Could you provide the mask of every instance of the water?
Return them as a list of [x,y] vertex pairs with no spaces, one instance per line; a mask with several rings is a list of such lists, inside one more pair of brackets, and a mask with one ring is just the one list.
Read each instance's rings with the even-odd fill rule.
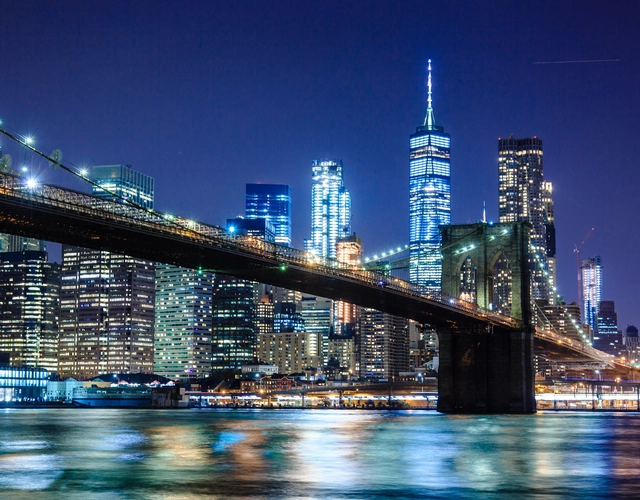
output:
[[9,409],[0,411],[0,498],[15,499],[282,499],[368,499],[467,498],[471,499],[542,498],[637,498],[640,491],[640,414],[549,413],[526,416],[449,416],[423,411],[271,410],[230,410]]

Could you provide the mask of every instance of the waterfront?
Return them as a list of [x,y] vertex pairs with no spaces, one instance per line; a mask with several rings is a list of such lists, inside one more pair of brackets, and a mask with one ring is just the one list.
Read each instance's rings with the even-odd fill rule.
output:
[[635,414],[596,413],[547,413],[524,416],[449,416],[425,411],[279,410],[196,410],[48,409],[38,410],[0,409],[0,498],[31,499],[148,499],[261,498],[287,499],[328,498],[510,498],[517,494],[525,498],[635,498],[640,484],[640,416]]

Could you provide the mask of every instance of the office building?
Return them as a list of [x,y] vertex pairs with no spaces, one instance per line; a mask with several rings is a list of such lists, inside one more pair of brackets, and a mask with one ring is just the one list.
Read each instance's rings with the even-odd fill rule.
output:
[[239,369],[245,364],[251,362],[254,357],[256,348],[255,293],[254,283],[223,275],[216,274],[214,281],[212,307],[213,320],[212,325],[212,370],[217,371],[231,369]]
[[[153,373],[154,351],[155,263],[146,260],[99,250],[63,245],[61,278],[60,313],[59,370],[60,375],[77,378],[90,378],[107,373]],[[153,208],[153,178],[134,170],[128,165],[93,166],[90,175],[94,184],[92,195],[111,200],[126,200],[146,208]]]
[[45,369],[52,372],[57,371],[58,355],[59,274],[60,266],[55,263],[49,263],[46,252],[36,251],[0,252],[0,352],[8,353],[10,365]]
[[278,367],[278,373],[282,374],[303,373],[305,369],[311,366],[316,367],[317,360],[309,356],[309,349],[307,345],[309,334],[303,331],[301,332],[275,332],[258,334],[257,351],[257,356],[260,361],[270,363]]
[[580,272],[581,272],[582,294],[582,316],[584,323],[589,324],[592,330],[596,331],[598,312],[602,294],[602,265],[600,256],[596,256],[582,261]]
[[410,366],[409,320],[368,308],[360,308],[359,327],[359,343],[358,362],[359,376],[369,379],[385,379],[390,380],[402,371],[407,371]]
[[[334,318],[335,322],[334,329],[335,336],[350,337],[354,334],[357,324],[359,307],[355,305],[342,301],[334,301]],[[338,262],[354,266],[358,265],[362,256],[362,243],[359,237],[354,234],[337,240],[336,246]]]
[[148,208],[153,208],[154,198],[154,179],[149,176],[135,170],[131,168],[131,165],[104,165],[91,167],[91,179],[94,183],[93,188],[93,195],[107,199],[127,200],[141,207]]
[[238,235],[246,235],[250,236],[274,243],[276,242],[274,228],[270,222],[266,219],[249,219],[241,217],[237,217],[232,219],[227,219],[226,226],[227,233]]
[[553,184],[549,181],[543,181],[542,193],[543,215],[545,227],[546,241],[546,251],[548,291],[548,296],[549,304],[554,305],[557,301],[557,269],[556,246],[555,215],[553,197]]
[[637,363],[640,359],[640,340],[638,332],[638,328],[633,325],[629,325],[626,329],[623,336],[623,342],[625,349],[626,353],[627,361],[631,363]]
[[174,380],[193,381],[209,376],[211,369],[212,329],[212,301],[213,275],[209,272],[194,270],[166,264],[156,264],[156,285],[154,373]]
[[273,229],[275,242],[282,245],[291,246],[291,218],[292,214],[291,207],[292,200],[291,191],[291,187],[287,185],[269,184],[246,184],[246,202],[245,215],[246,219],[265,219],[272,225]]
[[341,160],[314,159],[312,163],[312,215],[311,238],[305,241],[305,250],[310,251],[319,256],[332,258],[336,258],[336,244],[337,240],[351,234],[351,201],[349,191],[345,188],[343,180],[343,166]]
[[155,263],[123,255],[71,246],[63,245],[60,293],[60,331],[58,367],[61,376],[85,379],[108,373],[153,373],[154,346]]
[[319,359],[323,365],[328,359],[328,345],[329,339],[333,334],[333,308],[331,299],[312,296],[303,296],[301,304],[301,313],[304,323],[305,331],[314,335],[310,337],[309,353]]
[[[531,223],[530,238],[530,250],[532,257],[530,264],[532,272],[532,299],[549,299],[551,291],[549,284],[549,272],[547,252],[547,240],[555,237],[555,230],[549,224],[553,220],[551,196],[550,185],[545,188],[543,176],[543,147],[542,140],[536,137],[520,139],[510,137],[498,140],[499,194],[499,222],[525,221]],[[498,302],[495,308],[499,310],[504,306]],[[495,272],[500,272],[503,268],[498,265]],[[502,262],[502,266],[508,266],[508,262]],[[550,234],[548,238],[547,232],[549,228]]]
[[597,318],[596,329],[594,337],[593,347],[609,354],[617,356],[621,354],[622,350],[622,332],[618,329],[617,316],[615,309],[615,305],[613,301],[601,301],[599,307]]
[[444,128],[436,124],[432,103],[431,64],[429,59],[428,74],[428,104],[424,121],[410,137],[410,281],[424,286],[433,291],[440,291],[442,264],[440,253],[441,237],[438,226],[451,223],[450,152],[450,135],[444,132]]

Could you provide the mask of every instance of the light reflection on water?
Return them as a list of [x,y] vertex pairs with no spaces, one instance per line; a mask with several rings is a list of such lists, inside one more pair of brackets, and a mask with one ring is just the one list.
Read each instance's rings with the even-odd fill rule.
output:
[[640,485],[640,415],[630,414],[551,413],[525,416],[447,416],[429,412],[398,412],[330,410],[173,410],[65,409],[21,410],[0,411],[0,498],[129,499],[279,498],[286,499],[327,498],[371,499],[394,498],[565,498],[637,498]]

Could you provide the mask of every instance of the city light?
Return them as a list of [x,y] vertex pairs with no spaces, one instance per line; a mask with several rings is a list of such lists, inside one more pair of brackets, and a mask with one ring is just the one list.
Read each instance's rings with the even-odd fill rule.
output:
[[33,178],[29,178],[26,183],[27,187],[27,188],[32,190],[36,188],[38,186],[38,182]]

